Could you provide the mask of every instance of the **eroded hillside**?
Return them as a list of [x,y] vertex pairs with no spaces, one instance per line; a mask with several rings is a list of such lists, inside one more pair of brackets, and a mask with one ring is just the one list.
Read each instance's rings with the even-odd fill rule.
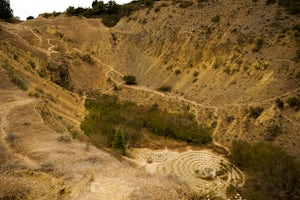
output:
[[[130,100],[142,105],[151,105],[158,104],[160,108],[171,112],[188,111],[194,114],[198,122],[210,128],[214,145],[229,151],[234,140],[259,141],[269,141],[283,147],[296,156],[300,151],[300,127],[299,99],[300,91],[299,44],[300,39],[299,16],[290,14],[276,4],[267,5],[265,1],[251,1],[224,0],[191,2],[161,1],[155,2],[152,7],[143,9],[121,19],[116,26],[108,28],[103,25],[100,19],[92,19],[62,16],[45,18],[41,16],[36,19],[16,24],[1,22],[0,26],[1,98],[1,149],[5,158],[2,166],[14,169],[4,175],[3,182],[19,182],[25,189],[15,194],[36,198],[47,199],[54,196],[75,199],[92,199],[98,195],[102,195],[103,199],[110,199],[111,191],[116,195],[114,199],[170,199],[185,199],[190,195],[186,185],[172,176],[167,180],[137,170],[126,162],[120,162],[108,154],[89,146],[88,139],[80,129],[80,124],[87,112],[84,107],[84,99],[97,93],[114,94],[124,101]],[[137,85],[125,85],[122,79],[124,75],[134,75],[137,79]],[[42,196],[34,182],[35,178],[45,185],[48,195]],[[9,78],[26,92],[22,92],[9,83]],[[168,86],[168,92],[158,91],[161,86]],[[20,175],[27,177],[20,182]],[[175,187],[169,190],[171,184]]]

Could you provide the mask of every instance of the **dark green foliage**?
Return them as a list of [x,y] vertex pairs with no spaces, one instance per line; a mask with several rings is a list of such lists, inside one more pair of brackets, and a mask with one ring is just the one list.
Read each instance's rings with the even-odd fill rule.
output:
[[187,8],[193,5],[193,2],[191,1],[184,1],[180,3],[179,6],[181,8]]
[[281,109],[285,108],[284,107],[284,105],[283,101],[281,101],[278,97],[275,101],[277,107]]
[[97,2],[99,1],[95,0],[94,2],[93,0],[92,6],[93,10],[93,14],[98,15],[100,15],[104,13],[106,9],[106,6],[103,1]]
[[178,68],[176,71],[175,69],[175,74],[176,76],[180,74],[181,72]]
[[194,77],[197,77],[199,74],[198,70],[197,72],[196,70],[193,74]]
[[171,92],[172,89],[171,86],[162,86],[158,88],[159,91],[164,92]]
[[0,0],[0,19],[8,20],[12,18],[13,16],[13,12],[11,8],[10,7],[9,1],[5,0]]
[[154,2],[154,0],[145,0],[145,5],[148,7],[152,7]]
[[28,62],[31,68],[33,69],[37,68],[36,67],[35,63],[31,60]]
[[251,145],[246,142],[241,141],[233,143],[232,153],[230,157],[231,161],[249,175],[245,186],[242,192],[243,197],[247,199],[258,199],[271,200],[275,199],[280,200],[287,200],[285,199],[294,200],[299,199],[300,191],[300,163],[298,159],[290,155],[284,150],[281,148],[265,142],[261,142],[256,144]]
[[92,57],[88,54],[85,54],[81,56],[81,59],[91,65],[93,65],[95,62]]
[[126,147],[124,135],[123,131],[120,129],[118,129],[115,133],[113,137],[112,143],[112,147],[120,151],[121,153],[121,154],[125,155],[126,153]]
[[123,81],[125,81],[125,83],[130,85],[137,84],[136,79],[136,77],[131,75],[127,75],[123,77]]
[[168,114],[163,112],[158,112],[160,113],[155,112],[150,118],[146,124],[146,127],[151,131],[160,136],[169,137],[182,141],[195,144],[203,144],[207,143],[211,141],[211,137],[207,128],[200,126],[198,126],[195,120],[193,115],[172,114]]
[[66,11],[67,14],[71,16],[82,16],[90,18],[96,18],[101,17],[104,24],[109,27],[115,26],[122,17],[129,16],[132,12],[148,7],[152,7],[153,3],[156,0],[141,0],[133,1],[129,3],[123,5],[119,5],[114,1],[109,1],[108,3],[104,3],[103,1],[94,0],[92,3],[92,8],[80,8],[82,7],[75,8],[70,6]]
[[295,108],[298,112],[300,109],[300,97],[292,97],[288,99],[287,102],[290,107]]
[[217,15],[212,18],[212,22],[216,23],[220,22],[221,17],[219,16],[221,15]]
[[282,131],[280,126],[276,125],[271,125],[271,126],[267,128],[267,135],[265,136],[265,140],[268,141],[273,141]]
[[296,56],[295,59],[298,63],[300,60],[300,50],[299,48],[296,52]]
[[294,26],[293,29],[294,30],[298,32],[300,32],[300,24],[298,24]]
[[34,19],[34,17],[33,16],[29,16],[25,19],[30,20]]
[[41,68],[38,72],[38,73],[41,78],[45,78],[47,76],[47,72],[45,68]]
[[262,47],[264,43],[263,39],[261,38],[260,38],[256,40],[256,46],[253,50],[254,52],[258,52]]
[[266,6],[267,5],[275,4],[276,2],[276,0],[267,0],[266,2]]
[[124,137],[128,142],[129,146],[136,146],[141,139],[142,135],[138,134],[141,129],[146,129],[160,136],[171,137],[178,140],[190,142],[196,144],[204,144],[211,141],[210,131],[206,127],[198,125],[193,115],[187,113],[179,114],[173,114],[161,111],[156,104],[151,107],[147,106],[139,106],[132,102],[119,103],[116,96],[110,96],[104,95],[99,97],[95,100],[86,100],[85,105],[89,113],[81,124],[81,128],[90,139],[92,143],[99,147],[110,147],[114,145],[113,141],[116,133],[116,129],[121,127],[124,131]]
[[264,110],[263,108],[259,107],[250,107],[250,117],[253,117],[251,118],[257,119],[261,114]]
[[281,6],[282,6],[286,7],[289,12],[293,14],[299,14],[300,12],[300,0],[278,0],[278,4]]

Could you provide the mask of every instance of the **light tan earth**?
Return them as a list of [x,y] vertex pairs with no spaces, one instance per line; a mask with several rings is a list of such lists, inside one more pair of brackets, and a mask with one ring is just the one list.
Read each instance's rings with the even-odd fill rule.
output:
[[[36,107],[40,101],[39,100],[27,97],[27,94],[12,87],[8,90],[1,89],[0,105],[1,121],[1,159],[5,158],[9,159],[1,163],[1,169],[0,174],[1,186],[0,195],[10,190],[10,195],[22,196],[23,194],[29,199],[121,199],[165,199],[171,196],[175,199],[183,199],[187,198],[188,194],[183,194],[188,190],[186,185],[175,181],[149,174],[143,170],[137,169],[126,161],[120,161],[110,155],[92,146],[71,139],[65,135],[65,140],[58,141],[64,136],[56,132],[46,126]],[[23,184],[14,184],[18,181]],[[7,139],[14,135],[13,139]],[[9,170],[1,171],[6,168]]]
[[[246,176],[233,166],[225,172],[225,176],[214,177],[211,181],[204,180],[210,174],[214,175],[220,168],[221,160],[227,161],[224,155],[229,153],[232,141],[241,139],[249,142],[264,141],[269,125],[278,125],[283,130],[272,142],[283,147],[296,156],[300,153],[300,112],[289,107],[286,102],[288,98],[300,95],[299,66],[295,59],[295,53],[299,46],[293,27],[299,23],[299,18],[290,15],[277,6],[266,6],[262,0],[254,4],[252,0],[240,1],[225,0],[220,2],[211,2],[183,9],[169,1],[157,1],[152,10],[141,10],[121,20],[115,27],[106,28],[99,19],[91,19],[61,16],[47,19],[42,17],[18,24],[0,23],[0,66],[7,64],[24,76],[30,89],[24,93],[10,83],[5,70],[0,67],[0,154],[0,195],[11,194],[18,198],[39,199],[188,199],[193,192],[188,185],[194,190],[206,192],[217,187],[217,195],[224,197],[225,189],[230,182],[242,186]],[[95,148],[87,143],[87,139],[80,129],[80,123],[87,114],[84,105],[85,96],[97,92],[117,95],[121,101],[131,100],[139,104],[153,105],[155,102],[161,109],[173,112],[192,111],[199,123],[210,127],[212,133],[214,148],[218,147],[222,155],[215,154],[210,150],[188,150],[183,151],[169,150],[134,149],[132,152],[134,161],[119,160],[108,153]],[[70,82],[74,88],[74,93],[51,82],[51,72],[46,67],[53,61],[60,61],[64,59],[69,66]],[[125,86],[122,77],[129,74],[137,76],[138,86]],[[249,108],[258,106],[264,108],[263,113],[256,119],[249,118]],[[252,51],[258,38],[263,38],[264,44],[259,52]],[[163,85],[169,85],[173,88],[171,93],[163,93],[156,90]],[[284,101],[285,108],[281,110],[274,104],[277,97]],[[215,24],[210,20],[218,13],[221,17],[220,23]],[[91,56],[91,64],[83,59],[87,55]],[[45,69],[45,77],[39,75]],[[180,71],[179,75],[174,74],[176,70]],[[29,61],[35,64],[33,69]],[[159,7],[161,11],[154,11]]]

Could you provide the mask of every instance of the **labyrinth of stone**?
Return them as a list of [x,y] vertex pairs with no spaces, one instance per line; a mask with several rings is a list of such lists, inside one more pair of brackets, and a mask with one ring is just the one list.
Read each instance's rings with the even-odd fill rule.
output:
[[234,166],[230,163],[224,158],[207,150],[195,151],[188,151],[181,153],[173,151],[167,150],[158,151],[144,150],[143,152],[139,152],[137,157],[140,159],[138,163],[145,167],[148,172],[164,175],[169,175],[169,174],[177,176],[181,180],[187,183],[190,187],[196,191],[204,192],[208,192],[212,190],[217,191],[224,191],[229,184],[236,186],[242,186],[244,182],[244,177],[241,171]]

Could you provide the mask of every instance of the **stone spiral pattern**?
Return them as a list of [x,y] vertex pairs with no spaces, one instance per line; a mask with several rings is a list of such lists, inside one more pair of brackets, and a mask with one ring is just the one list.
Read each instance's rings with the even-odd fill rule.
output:
[[162,162],[167,160],[167,157],[162,154],[150,153],[145,153],[141,155],[143,156],[142,157],[147,160],[150,160],[156,162]]
[[239,170],[233,166],[227,161],[221,157],[214,154],[208,151],[197,151],[193,152],[187,152],[183,153],[176,159],[171,162],[168,166],[163,163],[159,164],[156,169],[157,173],[164,174],[175,174],[179,178],[184,181],[194,189],[198,191],[207,191],[213,189],[224,189],[230,184],[237,186],[243,182],[243,177]]

